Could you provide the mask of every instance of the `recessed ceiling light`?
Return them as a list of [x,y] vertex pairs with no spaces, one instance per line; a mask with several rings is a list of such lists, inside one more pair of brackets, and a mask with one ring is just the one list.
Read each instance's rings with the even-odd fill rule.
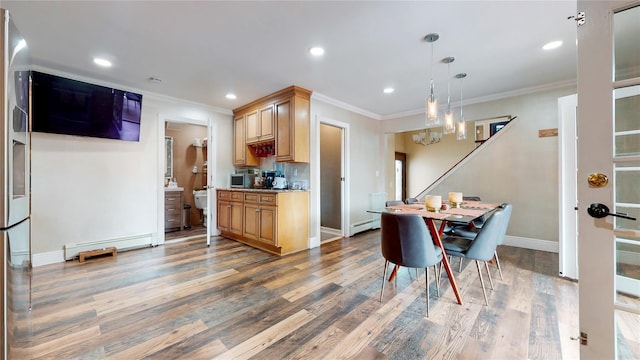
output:
[[231,93],[227,93],[225,97],[228,99],[233,100],[237,98],[235,94]]
[[314,56],[320,56],[324,54],[324,49],[321,47],[316,46],[309,49],[310,54]]
[[391,87],[386,87],[388,88],[384,88],[383,91],[385,94],[389,94],[394,92],[395,90],[395,89]]
[[94,63],[100,66],[105,67],[111,67],[112,65],[113,64],[109,61],[105,59],[101,58],[94,58]]
[[544,45],[543,48],[545,50],[549,50],[557,48],[561,46],[562,46],[563,42],[561,41],[553,41]]

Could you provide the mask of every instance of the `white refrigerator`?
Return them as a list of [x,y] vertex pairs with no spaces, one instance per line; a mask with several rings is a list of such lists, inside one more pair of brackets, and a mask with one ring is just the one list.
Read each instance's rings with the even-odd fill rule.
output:
[[16,344],[14,334],[22,329],[16,320],[31,309],[31,291],[30,196],[30,120],[29,116],[30,98],[30,84],[29,59],[25,40],[21,37],[10,18],[8,11],[0,9],[2,25],[0,31],[0,47],[2,51],[0,62],[2,69],[0,82],[2,87],[0,106],[2,117],[0,129],[0,234],[3,265],[1,265],[3,290],[2,303],[2,316],[3,348],[0,354],[0,359],[9,359]]

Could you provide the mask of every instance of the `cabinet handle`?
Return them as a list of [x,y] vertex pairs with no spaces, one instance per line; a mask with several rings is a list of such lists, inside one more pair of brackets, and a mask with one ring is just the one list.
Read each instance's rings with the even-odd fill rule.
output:
[[261,210],[257,208],[256,209],[255,211],[258,212]]
[[231,207],[230,203],[228,206],[227,204],[227,208],[231,208]]

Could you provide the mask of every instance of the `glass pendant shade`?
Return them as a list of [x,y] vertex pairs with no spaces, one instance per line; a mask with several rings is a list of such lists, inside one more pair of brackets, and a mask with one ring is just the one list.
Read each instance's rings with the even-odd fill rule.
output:
[[431,79],[430,84],[430,94],[427,99],[427,113],[426,115],[428,123],[432,125],[439,122],[438,114],[437,109],[438,111],[438,103],[437,99],[435,95],[434,84],[433,79]]
[[462,140],[466,139],[467,135],[466,123],[464,119],[463,110],[463,95],[462,91],[463,83],[463,79],[468,75],[465,73],[460,73],[456,75],[456,78],[460,79],[460,117],[456,123],[456,136],[457,140]]
[[446,136],[446,134],[451,134],[455,132],[455,122],[453,112],[451,108],[449,106],[444,115],[444,125],[443,132]]
[[445,135],[454,133],[456,129],[455,128],[455,124],[453,112],[451,106],[451,90],[450,81],[451,77],[450,72],[450,67],[451,63],[455,61],[455,57],[447,57],[442,60],[442,62],[447,64],[447,106],[444,115],[444,121],[443,132]]
[[456,136],[457,140],[462,140],[466,139],[467,135],[466,123],[462,117],[461,118],[457,123],[456,126]]

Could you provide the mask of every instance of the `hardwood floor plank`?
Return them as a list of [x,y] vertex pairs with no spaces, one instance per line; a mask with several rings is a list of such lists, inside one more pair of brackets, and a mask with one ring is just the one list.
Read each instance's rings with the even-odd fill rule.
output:
[[301,310],[285,320],[276,324],[268,329],[250,338],[229,350],[215,357],[214,359],[248,359],[257,354],[263,349],[268,347],[285,336],[314,319],[316,317],[305,310]]
[[125,350],[108,356],[109,359],[125,360],[134,359],[139,359],[155,353],[161,353],[164,348],[182,340],[185,337],[191,336],[207,329],[207,328],[201,320],[198,320],[190,324],[177,328],[170,332],[130,347]]
[[[324,244],[319,248],[279,257],[224,238],[214,237],[209,248],[200,238],[172,242],[161,246],[117,253],[117,258],[95,258],[82,264],[74,261],[34,268],[32,272],[34,310],[26,311],[26,295],[16,293],[16,302],[24,304],[6,313],[15,320],[9,350],[12,359],[103,359],[107,358],[192,359],[230,358],[293,359],[383,358],[396,359],[480,359],[572,358],[580,351],[577,342],[565,339],[578,333],[576,316],[577,284],[557,277],[557,254],[503,246],[499,250],[505,280],[499,280],[495,267],[491,266],[496,290],[488,290],[489,306],[485,306],[474,262],[465,261],[463,271],[458,273],[455,259],[454,271],[465,305],[458,305],[445,275],[441,280],[441,297],[437,298],[432,273],[430,280],[430,318],[425,317],[424,270],[416,280],[415,270],[401,269],[396,282],[386,283],[383,303],[379,301],[383,262],[380,252],[380,231],[376,230]],[[16,273],[9,276],[17,291],[28,289],[28,282]],[[636,323],[630,319],[621,329],[629,334]],[[635,347],[632,336],[627,350]]]

